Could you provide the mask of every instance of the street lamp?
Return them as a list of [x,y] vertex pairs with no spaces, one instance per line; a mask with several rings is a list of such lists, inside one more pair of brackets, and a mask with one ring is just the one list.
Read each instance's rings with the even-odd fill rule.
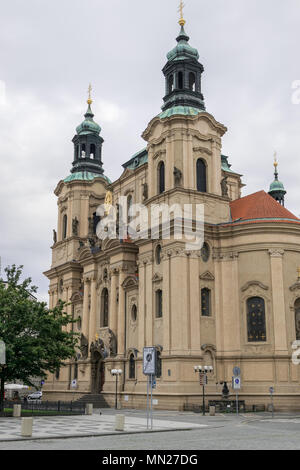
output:
[[207,385],[208,381],[207,374],[213,372],[213,366],[207,366],[197,365],[199,366],[194,366],[194,371],[195,373],[199,372],[199,382],[201,387],[202,385],[203,389],[203,407],[202,405],[203,411],[203,416],[205,416],[205,385]]
[[115,408],[117,411],[117,393],[118,379],[118,375],[119,377],[122,373],[122,370],[120,369],[112,369],[111,372],[112,375],[115,376],[116,376],[116,385],[115,402]]

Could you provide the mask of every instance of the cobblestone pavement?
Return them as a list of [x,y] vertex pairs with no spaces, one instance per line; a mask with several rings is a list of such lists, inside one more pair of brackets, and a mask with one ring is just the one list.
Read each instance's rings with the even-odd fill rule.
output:
[[[35,417],[33,423],[33,433],[32,437],[36,439],[57,437],[106,435],[111,434],[120,434],[120,432],[114,430],[115,424],[115,413],[103,413],[100,417],[100,413],[95,412],[92,416],[48,417]],[[21,436],[21,418],[0,418],[0,441],[17,440],[24,440]],[[153,431],[195,428],[200,428],[205,427],[208,425],[190,422],[186,423],[181,421],[155,419],[153,426]],[[143,432],[147,431],[146,418],[132,414],[127,414],[125,422],[125,432]]]
[[[167,423],[172,432],[147,433],[144,428],[137,434],[104,435],[93,437],[29,440],[0,442],[0,450],[130,450],[195,450],[250,449],[287,450],[300,449],[300,414],[278,414],[272,419],[268,413],[255,415],[247,414],[238,416],[232,415],[219,415],[212,417],[192,413],[156,412],[154,416],[154,425],[157,426],[164,417],[164,424]],[[145,411],[124,411],[127,422],[133,417],[137,422],[131,421],[132,426],[136,426],[145,420]],[[111,423],[114,418],[114,410],[108,410],[100,417],[98,412],[91,417],[81,417],[87,418],[86,422],[107,418]],[[73,417],[69,423],[69,432],[73,432],[73,423],[78,417]],[[173,430],[182,423],[188,427],[184,430]]]

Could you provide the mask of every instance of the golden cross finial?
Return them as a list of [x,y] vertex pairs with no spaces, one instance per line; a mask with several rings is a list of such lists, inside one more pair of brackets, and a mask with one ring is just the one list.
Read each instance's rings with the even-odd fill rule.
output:
[[274,155],[274,164],[275,170],[278,165],[277,158],[277,153],[275,150]]
[[91,94],[92,88],[91,84],[89,84],[88,91],[88,98],[87,102],[89,105],[92,104]]
[[185,6],[185,5],[182,0],[180,2],[180,4],[178,10],[180,13],[180,18],[179,23],[182,27],[183,26],[185,25],[185,21],[183,17],[183,9]]

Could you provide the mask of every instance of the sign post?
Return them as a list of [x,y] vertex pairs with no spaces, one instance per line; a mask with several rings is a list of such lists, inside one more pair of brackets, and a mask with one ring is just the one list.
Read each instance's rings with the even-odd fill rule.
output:
[[272,420],[274,417],[274,405],[273,401],[274,387],[270,387],[269,391],[270,391],[271,402],[272,416]]
[[[156,372],[156,347],[144,347],[143,352],[143,371],[144,375],[147,375],[147,429],[149,429],[149,414],[150,416],[150,429],[154,428],[153,427],[153,415],[152,408],[153,402],[152,395],[152,391],[156,384],[155,378]],[[149,386],[150,388],[150,408],[149,405]]]
[[233,389],[236,390],[236,409],[237,417],[239,414],[239,395],[238,391],[240,390],[241,386],[241,376],[240,378],[241,371],[239,367],[234,367],[233,370],[234,378],[233,376],[232,381]]

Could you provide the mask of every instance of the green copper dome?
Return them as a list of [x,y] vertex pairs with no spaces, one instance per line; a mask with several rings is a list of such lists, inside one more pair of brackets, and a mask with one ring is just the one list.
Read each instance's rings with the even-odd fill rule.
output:
[[271,183],[270,187],[269,192],[274,191],[285,191],[285,189],[283,183],[277,180],[275,180]]
[[181,30],[179,35],[176,39],[178,43],[177,46],[168,53],[167,56],[168,61],[182,60],[187,59],[193,59],[198,60],[199,58],[199,54],[197,50],[188,44],[189,38],[190,37],[186,34],[183,26],[181,26]]
[[64,180],[65,183],[73,181],[92,181],[96,178],[100,178],[104,179],[107,183],[111,184],[111,181],[107,176],[96,173],[85,171],[78,171],[80,172],[73,173],[66,178]]
[[85,119],[78,127],[77,125],[76,131],[78,135],[94,134],[99,135],[101,131],[101,127],[93,120],[94,115],[91,109],[90,104],[88,104],[88,108],[86,114],[84,115]]

